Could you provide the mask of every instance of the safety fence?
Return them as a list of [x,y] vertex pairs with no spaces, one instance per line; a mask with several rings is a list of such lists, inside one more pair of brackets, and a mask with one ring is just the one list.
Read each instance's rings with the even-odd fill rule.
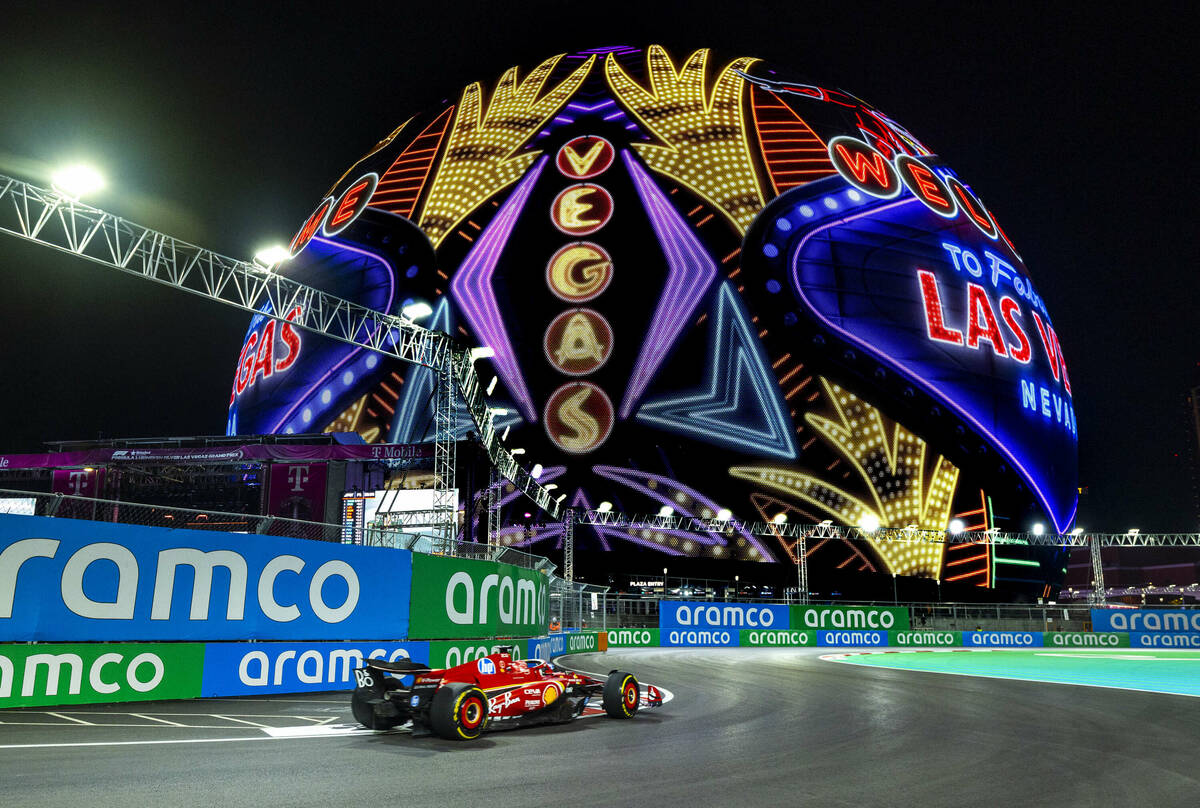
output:
[[[175,529],[198,530],[283,537],[409,550],[428,554],[434,551],[434,541],[429,532],[413,531],[379,525],[359,527],[265,515],[192,509],[50,493],[0,489],[0,514],[39,516]],[[546,559],[517,549],[464,541],[453,541],[448,545],[443,541],[438,543],[439,552],[451,556],[502,562],[531,569],[554,569],[554,565]]]

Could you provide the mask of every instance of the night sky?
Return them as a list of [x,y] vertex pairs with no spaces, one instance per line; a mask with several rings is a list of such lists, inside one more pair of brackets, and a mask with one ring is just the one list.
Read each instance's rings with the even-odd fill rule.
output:
[[[1195,25],[1186,5],[1127,6],[1118,18],[1091,4],[1015,17],[995,6],[897,4],[890,10],[803,4],[522,2],[283,6],[196,12],[116,3],[6,5],[0,39],[0,172],[45,185],[52,166],[83,158],[102,168],[111,186],[87,202],[231,256],[249,258],[260,245],[287,241],[335,178],[401,121],[474,80],[493,81],[511,64],[529,66],[554,53],[603,45],[663,43],[675,54],[709,45],[724,55],[753,55],[787,67],[812,82],[845,89],[876,105],[924,141],[980,193],[1021,252],[1050,310],[1070,368],[1079,428],[1082,499],[1079,525],[1095,530],[1198,530],[1183,396],[1200,381],[1200,275],[1196,244],[1197,139]],[[41,451],[46,440],[220,434],[247,314],[0,235],[0,318],[4,336],[0,452]]]

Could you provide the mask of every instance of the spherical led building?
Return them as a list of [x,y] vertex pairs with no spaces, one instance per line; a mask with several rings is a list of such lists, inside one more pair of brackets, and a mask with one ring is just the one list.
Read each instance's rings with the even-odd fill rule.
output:
[[[979,194],[897,121],[846,92],[794,81],[754,57],[720,59],[707,49],[673,55],[652,46],[603,48],[556,56],[456,90],[437,107],[411,116],[340,176],[292,241],[293,258],[278,269],[287,276],[383,312],[425,301],[433,312],[421,323],[496,353],[478,367],[491,389],[499,427],[574,508],[611,502],[615,511],[712,517],[726,509],[742,519],[963,530],[1068,530],[1076,508],[1076,431],[1068,370],[1050,316],[1017,250]],[[432,441],[432,373],[256,316],[239,358],[229,411],[230,434],[356,431],[369,442],[414,443]],[[1040,592],[1061,578],[1061,556],[1027,549],[837,541],[809,543],[813,569],[889,573]],[[581,549],[623,557],[646,554],[720,560],[787,561],[794,548],[786,537],[580,526],[575,537]],[[507,491],[503,541],[549,553],[561,538],[561,525],[521,525],[526,503]],[[465,437],[473,428],[464,410],[457,431]],[[652,568],[644,556],[628,569]]]

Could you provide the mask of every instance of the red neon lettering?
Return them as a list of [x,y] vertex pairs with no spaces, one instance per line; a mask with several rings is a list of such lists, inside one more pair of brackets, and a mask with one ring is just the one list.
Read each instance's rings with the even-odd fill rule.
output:
[[307,244],[316,232],[329,209],[331,201],[327,199],[316,209],[293,239],[290,248],[293,255],[298,254]]
[[852,156],[842,143],[836,143],[835,149],[859,183],[867,184],[867,174],[873,176],[877,185],[882,188],[891,188],[892,182],[888,170],[888,163],[880,152],[872,152],[870,163],[862,151],[856,150]]
[[994,352],[1000,356],[1007,356],[1008,354],[993,308],[984,288],[976,284],[968,283],[968,303],[969,313],[968,324],[967,347],[978,348],[980,341],[990,342]]
[[258,340],[258,332],[253,332],[244,346],[236,380],[237,391],[239,395],[244,392],[253,377],[255,356],[254,348]]
[[982,231],[991,237],[996,235],[995,227],[989,214],[979,201],[958,181],[951,179],[947,182],[951,190],[957,198],[964,209]]
[[251,385],[255,382],[260,372],[264,378],[271,377],[273,370],[272,366],[275,335],[275,320],[269,320],[263,331],[251,378]]
[[1060,380],[1059,358],[1058,353],[1055,347],[1055,338],[1052,331],[1043,322],[1039,315],[1035,312],[1031,312],[1038,330],[1050,364],[1052,373],[1055,380]]
[[1031,345],[1024,330],[1017,319],[1020,314],[1020,308],[1016,300],[1005,295],[1000,302],[1001,313],[1005,323],[1019,342],[1019,347],[1009,346],[1012,358],[1021,363],[1028,363],[1031,358]]
[[284,371],[291,367],[298,357],[301,345],[299,334],[291,324],[302,312],[302,307],[296,306],[286,316],[286,321],[281,324],[280,337],[288,350],[287,354],[275,362],[275,371]]
[[339,205],[329,222],[328,226],[331,230],[343,224],[351,218],[363,192],[370,183],[370,179],[363,179],[345,192]]
[[1056,333],[1052,327],[1046,326],[1054,343],[1058,364],[1062,373],[1062,379],[1065,390],[1069,395],[1073,395],[1069,379],[1064,355],[1058,338]]
[[926,200],[934,205],[945,208],[951,208],[951,202],[943,197],[937,184],[932,181],[933,173],[926,167],[912,160],[908,167],[913,179],[918,193]]
[[927,332],[930,339],[957,345],[963,344],[963,337],[960,331],[946,327],[944,322],[942,305],[936,279],[933,273],[926,270],[917,270],[923,299]]

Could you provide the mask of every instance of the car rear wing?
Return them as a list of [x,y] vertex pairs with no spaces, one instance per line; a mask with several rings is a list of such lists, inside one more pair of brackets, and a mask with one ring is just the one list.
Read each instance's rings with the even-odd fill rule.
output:
[[426,664],[418,663],[404,657],[393,661],[375,658],[365,660],[364,666],[381,672],[402,675],[417,675],[427,673],[433,670]]

